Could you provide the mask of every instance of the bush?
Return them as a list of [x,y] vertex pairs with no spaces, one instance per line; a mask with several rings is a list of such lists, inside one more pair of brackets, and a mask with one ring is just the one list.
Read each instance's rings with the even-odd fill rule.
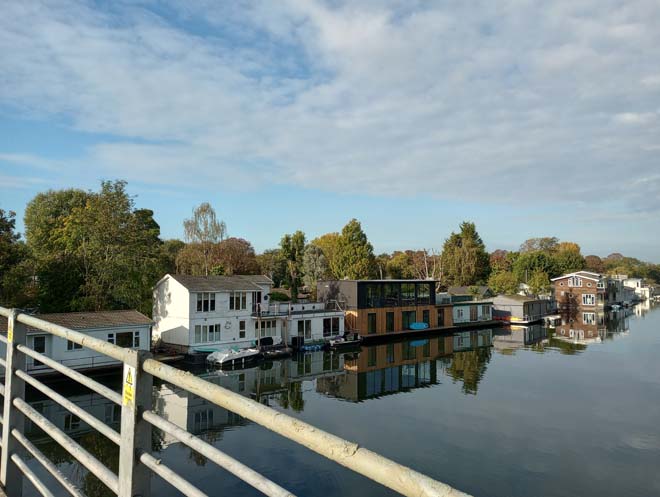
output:
[[290,301],[290,297],[285,293],[277,291],[274,291],[269,294],[269,297],[270,301],[277,302],[285,302]]

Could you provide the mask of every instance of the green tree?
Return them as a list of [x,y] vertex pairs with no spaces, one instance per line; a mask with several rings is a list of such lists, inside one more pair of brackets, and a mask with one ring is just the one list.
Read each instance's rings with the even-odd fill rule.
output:
[[572,242],[561,242],[558,246],[556,251],[552,255],[554,262],[554,267],[557,273],[551,276],[557,276],[564,274],[581,270],[585,268],[585,258],[581,255],[580,246]]
[[460,233],[452,233],[444,243],[441,258],[444,283],[450,285],[473,285],[486,282],[490,271],[490,261],[483,242],[477,231],[474,223],[464,221],[460,226]]
[[313,299],[316,299],[317,293],[317,282],[323,278],[324,278],[328,271],[326,259],[321,249],[317,246],[312,244],[308,244],[304,251],[303,262],[303,271],[304,275],[303,280],[306,287],[311,291]]
[[528,284],[532,293],[537,296],[542,294],[546,294],[550,292],[551,288],[551,283],[547,273],[543,271],[539,270],[535,270],[529,279]]
[[184,230],[186,241],[199,245],[201,252],[203,264],[204,275],[208,275],[212,266],[211,261],[213,247],[224,239],[226,234],[226,226],[224,221],[218,220],[214,208],[208,203],[203,203],[194,209],[192,218],[184,220]]
[[281,254],[286,263],[287,272],[285,282],[291,290],[291,298],[293,302],[297,301],[298,293],[301,285],[303,273],[303,261],[305,246],[305,234],[301,231],[297,231],[291,235],[289,234],[284,235],[280,243],[280,248]]
[[498,272],[493,272],[490,276],[488,282],[489,288],[496,294],[515,294],[518,292],[519,282],[515,275],[509,271],[500,271]]
[[15,230],[15,212],[11,211],[7,212],[0,208],[0,305],[12,307],[24,307],[30,304],[34,297],[31,285],[33,270],[27,246],[20,240],[20,236]]
[[221,266],[223,269],[223,274],[229,275],[240,274],[257,274],[259,271],[259,266],[254,249],[251,243],[244,239],[232,237],[219,242],[213,249],[214,254],[213,259],[214,263],[214,267]]
[[602,273],[606,270],[603,262],[601,258],[595,255],[587,255],[585,258],[585,269],[588,271],[598,273]]
[[340,279],[339,273],[338,260],[340,234],[335,232],[331,232],[318,237],[310,242],[313,245],[319,247],[322,251],[326,260],[328,271],[327,278],[332,279]]
[[286,262],[282,256],[280,249],[269,249],[256,256],[260,273],[269,277],[274,283],[274,287],[279,287],[285,279],[287,270]]
[[521,244],[520,249],[520,253],[530,252],[534,252],[538,251],[545,252],[549,254],[553,252],[558,248],[559,242],[558,238],[554,237],[544,237],[540,238],[532,238],[527,240]]
[[531,252],[524,252],[519,255],[513,265],[513,272],[519,282],[529,283],[529,280],[535,271],[540,271],[553,276],[557,274],[554,258],[542,251],[535,251]]
[[372,246],[362,228],[360,223],[355,219],[351,219],[343,228],[339,239],[336,257],[337,260],[336,265],[337,277],[341,278],[356,279],[365,279],[371,277],[375,272],[375,259]]

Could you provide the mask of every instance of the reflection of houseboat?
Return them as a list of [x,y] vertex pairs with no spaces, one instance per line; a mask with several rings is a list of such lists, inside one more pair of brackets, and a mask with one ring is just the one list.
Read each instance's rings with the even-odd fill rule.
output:
[[[47,321],[123,347],[144,350],[150,350],[152,320],[135,310],[119,310],[117,311],[82,312],[43,314],[34,316]],[[28,327],[27,332],[28,347],[70,368],[88,371],[119,367],[122,363],[107,356],[99,354],[88,348],[48,333]],[[32,358],[27,358],[27,371],[33,375],[54,374],[53,369]],[[7,319],[0,316],[0,333],[7,334]],[[0,341],[0,357],[6,357],[6,345]]]
[[513,326],[496,329],[493,335],[493,344],[495,349],[502,351],[513,350],[543,342],[547,339],[548,334],[547,329],[540,324],[535,324],[530,326]]
[[477,349],[489,348],[492,344],[492,331],[488,329],[461,332],[446,336],[439,336],[418,340],[410,340],[363,347],[361,353],[352,358],[346,358],[344,367],[346,375],[317,380],[317,390],[327,395],[357,402],[367,399],[437,384],[439,374],[445,366],[442,361],[449,362],[453,356]]

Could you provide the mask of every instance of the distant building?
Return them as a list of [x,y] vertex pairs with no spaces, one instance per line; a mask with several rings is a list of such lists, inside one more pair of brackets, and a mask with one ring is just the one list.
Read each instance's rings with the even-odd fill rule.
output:
[[453,321],[454,325],[462,325],[477,324],[481,322],[487,322],[493,319],[492,309],[493,305],[493,301],[462,301],[460,302],[453,302],[452,307]]
[[521,324],[526,323],[533,323],[540,320],[545,316],[551,314],[553,310],[553,302],[546,299],[536,299],[525,296],[517,295],[499,295],[493,298],[493,319]]
[[290,343],[293,336],[305,337],[305,342],[322,341],[344,333],[344,316],[342,311],[336,308],[329,309],[325,303],[270,303],[269,296],[273,283],[268,277],[257,275],[207,276],[172,275],[167,274],[154,287],[154,340],[185,353],[204,352],[236,347],[241,348],[253,346],[259,342],[277,344],[284,342]]
[[347,330],[355,331],[364,336],[408,332],[415,329],[421,323],[425,323],[429,329],[445,328],[453,325],[451,304],[437,304],[435,290],[437,281],[428,280],[331,280],[317,282],[317,294],[319,299],[328,302],[337,302],[345,312]]
[[[136,310],[116,310],[113,311],[57,313],[34,315],[39,319],[127,348],[150,350],[152,320]],[[78,370],[94,370],[120,366],[121,362],[44,331],[28,327],[27,332],[27,345],[34,350],[68,367]],[[34,375],[53,373],[53,369],[32,358],[27,357],[27,372]],[[7,319],[0,316],[0,333],[7,334]],[[6,345],[0,341],[0,356],[6,356]]]

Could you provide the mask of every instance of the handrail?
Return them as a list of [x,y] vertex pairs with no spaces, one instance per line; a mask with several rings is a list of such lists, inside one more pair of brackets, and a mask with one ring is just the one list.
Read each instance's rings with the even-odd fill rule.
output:
[[[16,451],[19,446],[25,449],[75,497],[81,497],[81,492],[43,454],[22,435],[22,415],[36,424],[119,497],[131,497],[137,494],[150,497],[148,470],[158,475],[185,495],[203,497],[205,493],[151,455],[151,428],[156,427],[267,495],[275,497],[294,497],[290,492],[185,430],[162,418],[151,409],[153,378],[159,378],[254,422],[403,495],[413,497],[470,497],[464,493],[349,441],[319,429],[307,423],[186,372],[152,359],[149,353],[122,347],[16,311],[0,307],[0,314],[9,318],[9,334],[0,340],[7,344],[7,356],[0,364],[6,367],[4,386],[0,385],[1,393],[6,395],[2,416],[3,428],[2,456],[0,460],[0,485],[6,487],[11,482],[17,488],[15,480],[24,474],[44,496],[52,493],[25,464]],[[123,391],[121,395],[67,366],[28,347],[26,341],[27,326],[75,343],[123,363],[124,371]],[[24,401],[24,384],[30,384],[120,446],[119,474],[115,474],[67,435]],[[121,431],[117,432],[99,419],[83,410],[26,372],[27,356],[36,360],[122,406]]]

